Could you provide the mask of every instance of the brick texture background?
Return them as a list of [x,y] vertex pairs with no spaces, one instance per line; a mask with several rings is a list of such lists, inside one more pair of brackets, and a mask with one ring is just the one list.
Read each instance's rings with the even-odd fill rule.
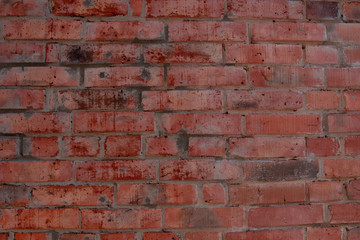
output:
[[313,1],[303,0],[0,0],[0,240],[360,240],[360,222],[360,1],[334,0]]

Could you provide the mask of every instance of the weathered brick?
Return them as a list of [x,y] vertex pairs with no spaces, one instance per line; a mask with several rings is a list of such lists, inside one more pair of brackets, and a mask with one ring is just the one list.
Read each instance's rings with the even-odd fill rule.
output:
[[[0,236],[0,240],[8,240],[9,234],[7,233],[1,233]],[[39,240],[41,240],[40,238]]]
[[354,200],[360,200],[360,180],[353,180],[351,181],[350,181],[346,188],[347,190],[347,195],[349,199]]
[[343,199],[343,183],[334,181],[329,182],[325,181],[327,182],[311,182],[308,187],[309,189],[309,194],[311,203],[312,202],[324,202],[335,201],[339,201]]
[[[35,240],[33,239],[40,240],[46,240],[50,239],[47,237],[50,237],[49,234],[45,233],[38,233],[33,232],[29,233],[15,233],[14,236],[14,240]],[[7,240],[7,238],[5,239]]]
[[128,12],[128,5],[127,1],[123,0],[100,0],[82,1],[78,1],[58,0],[53,1],[54,4],[52,9],[52,13],[56,15],[63,16],[107,16],[126,15]]
[[341,228],[337,227],[330,227],[326,228],[324,227],[320,228],[310,227],[311,228],[307,228],[307,239],[310,240],[320,240],[324,239],[331,240],[339,240],[343,239],[341,237],[342,233],[341,232]]
[[324,69],[320,68],[312,68],[308,67],[304,68],[300,67],[278,66],[272,66],[264,67],[260,66],[250,67],[249,74],[249,80],[251,84],[256,87],[319,87],[324,86],[325,78]]
[[332,114],[328,115],[328,120],[329,132],[333,133],[350,132],[354,133],[356,132],[360,132],[360,126],[358,123],[360,119],[360,114],[357,114],[345,113],[343,114]]
[[58,143],[58,138],[56,137],[28,137],[23,139],[23,154],[24,156],[45,157],[53,157],[57,156],[59,152]]
[[229,185],[229,204],[234,205],[249,205],[272,204],[282,204],[291,203],[302,202],[306,200],[306,194],[305,183],[293,183],[290,182],[286,183],[270,183],[250,185]]
[[97,156],[100,150],[100,143],[99,145],[100,138],[98,137],[83,137],[75,136],[77,137],[71,136],[67,136],[69,137],[63,137],[62,140],[61,146],[60,148],[64,157],[93,157]]
[[303,19],[303,5],[302,1],[276,0],[269,1],[265,0],[228,0],[227,4],[230,18],[244,18],[267,19]]
[[170,44],[152,44],[144,46],[144,58],[147,63],[222,63],[222,48],[221,44],[215,43],[172,43]]
[[348,231],[348,240],[356,240],[360,238],[360,228],[358,227],[354,227],[356,228],[353,228],[349,230]]
[[81,212],[82,219],[81,226],[82,229],[128,229],[161,228],[161,209],[101,209],[82,209]]
[[333,25],[333,26],[328,34],[330,40],[333,41],[338,42],[342,42],[359,43],[360,41],[360,36],[359,34],[355,34],[353,33],[358,33],[360,30],[360,24],[356,23],[338,23]]
[[6,159],[10,159],[18,157],[19,155],[20,142],[18,138],[16,137],[1,137],[0,140],[0,158],[1,160]]
[[327,68],[326,71],[327,79],[328,83],[328,87],[359,87],[360,85],[360,68]]
[[319,115],[295,115],[287,114],[273,115],[258,114],[256,115],[246,115],[246,132],[248,135],[269,134],[284,134],[288,135],[289,134],[295,135],[304,134],[318,134],[322,132],[322,125],[321,121],[322,117]]
[[0,86],[20,86],[51,87],[55,87],[64,86],[73,87],[78,86],[80,76],[78,68],[60,67],[14,67],[12,68],[2,68],[0,72]]
[[89,68],[85,69],[85,78],[84,83],[85,87],[116,87],[139,86],[164,86],[164,72],[162,68],[152,67],[145,67],[147,68],[139,67],[102,67],[100,68]]
[[350,47],[346,47],[343,49],[344,57],[345,57],[344,59],[347,64],[354,65],[359,65],[360,63],[360,47],[356,46],[348,46]]
[[202,189],[203,197],[203,201],[208,204],[225,204],[225,192],[224,187],[220,184],[204,184]]
[[166,136],[164,137],[148,137],[146,140],[146,155],[149,156],[158,156],[177,155],[181,155],[181,152],[183,152],[187,146],[182,146],[186,143],[183,138],[175,136]]
[[283,22],[273,23],[254,23],[252,31],[252,41],[282,41],[287,42],[291,41],[301,42],[325,41],[327,40],[326,29],[324,24],[318,23],[287,23]]
[[154,113],[148,113],[126,112],[80,112],[74,114],[74,120],[73,126],[74,132],[138,132],[152,132],[154,129]]
[[225,155],[225,138],[223,137],[191,137],[189,140],[189,155],[192,156],[215,156],[220,157]]
[[44,106],[44,91],[42,90],[14,89],[0,89],[0,109],[42,109]]
[[346,204],[342,204],[330,205],[329,207],[331,219],[330,218],[330,223],[333,224],[339,224],[344,223],[348,224],[353,223],[360,223],[360,203],[344,203]]
[[301,157],[305,156],[305,142],[304,138],[300,137],[293,138],[289,137],[257,137],[253,138],[229,138],[229,155],[234,156],[245,158],[265,158],[288,157]]
[[344,2],[342,6],[342,8],[343,18],[346,20],[360,20],[360,3],[355,1],[353,2]]
[[[271,207],[267,207],[253,208],[249,210],[248,217],[248,223],[249,227],[271,227],[284,226],[301,225],[316,224],[323,223],[323,207],[320,205],[299,205],[295,206],[287,206]],[[270,218],[265,218],[262,216],[273,216]]]
[[163,232],[157,233],[159,232],[145,232],[143,236],[143,240],[179,240],[178,236],[174,233]]
[[345,150],[345,154],[348,155],[359,155],[360,153],[360,148],[359,150],[360,144],[360,136],[348,136],[346,137],[345,138],[345,145],[344,143]]
[[316,109],[335,109],[339,108],[340,104],[340,96],[337,92],[333,91],[307,91],[306,94],[307,109],[315,110]]
[[324,169],[325,177],[328,178],[349,178],[356,177],[360,175],[360,159],[325,159],[323,165],[324,163]]
[[72,178],[72,162],[68,161],[18,161],[14,162],[0,162],[0,182],[61,182],[70,181]]
[[311,1],[306,3],[306,17],[311,20],[314,19],[319,19],[330,20],[338,18],[338,3],[336,2],[322,1]]
[[130,0],[130,10],[129,8],[130,12],[132,9],[132,11],[131,15],[134,16],[141,16],[142,10],[142,8],[143,0]]
[[95,238],[95,234],[89,234],[69,233],[65,233],[60,236],[59,240],[94,240]]
[[160,162],[160,180],[225,180],[238,179],[239,175],[239,168],[236,162],[228,161],[216,161],[205,159],[200,160],[165,160]]
[[172,91],[146,91],[142,92],[142,103],[144,111],[181,111],[204,110],[222,110],[222,95],[221,91],[213,90],[195,90],[191,91],[183,90],[179,91],[176,90]]
[[201,42],[210,41],[228,41],[245,42],[247,39],[247,33],[246,24],[242,22],[204,22],[195,21],[193,22],[170,22],[168,26],[169,26],[169,41],[175,42],[176,41],[203,41]]
[[294,160],[288,160],[286,161],[257,162],[248,162],[244,164],[243,169],[245,180],[250,181],[281,181],[285,180],[288,181],[295,180],[312,179],[316,178],[319,171],[318,161]]
[[92,206],[111,205],[113,197],[113,191],[112,187],[106,186],[79,186],[70,185],[66,186],[39,186],[33,187],[32,192],[32,200],[35,205],[40,206]]
[[154,162],[149,160],[118,160],[116,161],[88,161],[77,163],[76,168],[76,177],[77,181],[91,182],[96,181],[104,181],[102,182],[111,181],[134,180],[154,180],[156,177],[156,167]]
[[225,44],[226,55],[225,58],[226,63],[252,64],[296,64],[301,62],[302,56],[302,50],[300,45],[293,45],[259,44]]
[[60,61],[60,45],[55,43],[47,43],[46,46],[46,53],[45,62],[50,63],[56,63]]
[[185,240],[220,240],[221,238],[221,233],[217,232],[189,232],[185,234]]
[[188,134],[221,134],[219,135],[228,134],[241,134],[241,115],[237,114],[216,114],[198,113],[184,114],[180,113],[178,114],[162,114],[160,119],[162,128],[168,133],[172,133],[185,132]]
[[110,136],[106,137],[104,148],[105,148],[105,156],[108,157],[124,157],[135,156],[139,155],[139,154],[141,150],[141,136]]
[[306,139],[307,143],[307,152],[309,156],[316,156],[320,157],[331,156],[335,156],[340,154],[340,147],[339,140],[336,138],[308,138]]
[[179,229],[184,228],[209,228],[224,227],[228,228],[237,227],[243,227],[243,209],[238,207],[224,207],[222,208],[166,208],[164,214],[164,218],[165,228],[175,228]]
[[[4,29],[3,31],[5,39],[36,40],[80,40],[81,38],[82,23],[80,21],[60,20],[19,20],[15,21],[8,21],[4,23]],[[33,30],[36,29],[36,31]]]
[[136,240],[136,236],[135,233],[112,233],[108,234],[100,234],[101,240]]
[[231,86],[246,86],[246,72],[243,67],[227,66],[173,66],[168,68],[167,75],[167,80],[168,86]]
[[117,195],[118,193],[117,202],[118,205],[143,205],[147,206],[152,205],[178,205],[197,204],[197,195],[195,190],[195,186],[191,185],[183,184],[129,184],[125,185],[120,183],[117,188]]
[[30,202],[30,196],[31,188],[27,186],[19,185],[0,185],[0,204],[3,206],[27,206]]
[[164,24],[160,22],[140,22],[136,21],[128,22],[120,21],[122,22],[88,22],[86,26],[87,27],[85,39],[88,41],[108,41],[131,40],[147,40],[164,39]]
[[78,209],[2,209],[2,217],[0,220],[1,228],[4,229],[71,229],[80,227],[78,222],[79,216]]
[[260,240],[258,239],[265,240],[290,240],[288,239],[295,240],[301,240],[304,238],[304,234],[302,230],[302,229],[279,229],[274,230],[263,230],[257,231],[235,232],[230,232],[226,234],[226,240]]
[[301,92],[291,91],[259,91],[237,90],[231,90],[227,92],[227,108],[230,110],[254,110],[252,111],[261,110],[296,110],[302,107],[303,98]]
[[159,1],[155,0],[146,0],[146,17],[150,18],[157,17],[179,17],[202,18],[206,17],[209,18],[217,18],[221,17],[224,13],[224,4],[223,0],[200,1],[194,0],[186,0],[184,1],[176,0]]
[[45,49],[44,45],[40,44],[32,43],[21,43],[7,42],[5,43],[0,43],[0,61],[3,63],[19,63],[23,62],[32,63],[39,63],[44,62],[45,58]]
[[339,55],[338,51],[335,46],[327,45],[323,45],[319,46],[306,46],[306,62],[312,64],[335,64],[339,63]]
[[0,7],[0,16],[45,16],[47,2],[44,0],[11,0],[9,1],[2,1]]

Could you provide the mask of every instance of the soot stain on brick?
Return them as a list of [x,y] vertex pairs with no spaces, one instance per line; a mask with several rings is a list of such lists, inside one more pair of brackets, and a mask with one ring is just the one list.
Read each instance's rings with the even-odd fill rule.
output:
[[100,72],[98,76],[100,77],[98,78],[108,78],[109,76],[109,74],[105,72]]
[[234,109],[254,109],[258,107],[258,103],[255,102],[241,101],[236,103],[233,106]]
[[20,201],[27,195],[30,193],[30,190],[28,189],[24,186],[17,186],[5,185],[4,187],[0,189],[0,201],[6,204],[11,204],[15,202]]
[[90,7],[95,5],[94,1],[92,0],[85,0],[83,3],[85,6]]
[[147,80],[151,79],[151,73],[149,69],[145,68],[142,70],[141,77],[142,78],[145,80]]
[[211,209],[203,208],[187,208],[181,210],[181,214],[180,215],[181,221],[180,221],[184,226],[194,228],[198,228],[217,227],[221,227],[221,224],[217,221],[217,217]]
[[189,138],[186,132],[187,131],[181,130],[177,133],[179,134],[176,141],[177,149],[179,149],[179,152],[180,150],[182,154],[184,154],[188,152],[189,144]]
[[93,59],[93,55],[95,53],[91,50],[85,49],[83,49],[79,46],[73,46],[67,53],[67,58],[72,62],[81,62],[79,63],[91,62]]

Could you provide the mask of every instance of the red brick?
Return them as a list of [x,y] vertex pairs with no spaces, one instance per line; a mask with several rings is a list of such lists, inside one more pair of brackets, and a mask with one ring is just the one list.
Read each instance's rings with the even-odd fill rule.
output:
[[120,21],[122,22],[88,22],[87,27],[85,39],[88,41],[108,41],[131,40],[147,40],[164,39],[164,27],[163,23],[159,22],[140,22],[136,21],[128,22]]
[[61,182],[70,181],[72,178],[72,162],[68,161],[18,161],[14,162],[0,162],[0,182]]
[[305,157],[305,142],[304,138],[276,137],[256,137],[254,138],[229,138],[229,151],[230,155],[245,158],[266,158],[289,157]]
[[8,1],[2,1],[0,8],[0,16],[45,16],[47,4],[48,3],[44,0],[12,0]]
[[360,97],[360,91],[344,91],[345,109],[350,111],[353,110],[357,111],[360,110],[360,103],[359,105]]
[[306,17],[311,20],[314,19],[319,19],[330,20],[338,18],[338,4],[337,2],[319,1],[314,1],[310,2],[306,2]]
[[18,138],[14,137],[1,137],[0,140],[0,159],[10,159],[15,158],[19,156],[19,152],[20,142]]
[[146,91],[142,92],[142,103],[144,111],[181,111],[204,110],[222,110],[222,95],[221,91],[211,90],[175,90],[173,91]]
[[[14,240],[48,240],[50,236],[49,235],[51,234],[43,233],[37,233],[33,232],[35,233],[15,233],[14,236]],[[5,239],[7,240],[7,238]]]
[[135,91],[117,90],[110,89],[104,90],[100,90],[89,89],[85,90],[64,90],[57,92],[56,96],[57,102],[55,106],[56,109],[65,110],[135,110],[137,106],[137,94]]
[[304,236],[303,237],[304,234],[302,229],[278,229],[274,230],[263,230],[257,231],[235,232],[230,232],[226,234],[226,240],[260,240],[258,239],[265,240],[297,240],[303,240]]
[[56,133],[65,132],[69,130],[70,124],[70,115],[66,113],[35,113],[31,114],[13,113],[7,114],[0,114],[0,132],[5,133]]
[[110,137],[106,137],[105,144],[105,156],[108,157],[122,157],[137,156],[140,154],[141,148],[141,136],[108,136]]
[[62,234],[59,239],[60,240],[94,240],[95,238],[95,234],[84,234],[72,233],[68,233],[66,234]]
[[354,227],[356,228],[353,228],[349,230],[347,236],[348,234],[348,240],[358,240],[360,237],[360,228],[358,227]]
[[81,1],[77,1],[59,0],[54,0],[53,3],[52,13],[56,15],[63,16],[110,16],[123,15],[127,15],[128,11],[128,5],[127,1],[123,0],[100,0],[84,1],[86,2]]
[[24,156],[45,157],[53,157],[57,156],[59,152],[58,143],[58,138],[56,137],[28,137],[23,139],[23,154]]
[[323,228],[319,228],[309,227],[311,228],[307,228],[307,240],[341,240],[341,228],[333,227]]
[[312,109],[310,110],[319,109],[335,109],[339,108],[340,104],[340,97],[338,93],[334,91],[307,91],[306,94],[307,109]]
[[208,204],[225,204],[225,191],[222,185],[220,184],[204,184],[203,187],[202,191],[203,195],[203,201]]
[[343,18],[346,20],[360,20],[360,3],[358,2],[344,2],[342,6],[342,12],[344,16]]
[[[249,210],[248,217],[248,223],[249,227],[273,227],[282,226],[303,225],[316,224],[323,223],[323,207],[320,205],[300,205],[296,206],[287,206],[271,207],[267,207],[253,208]],[[263,216],[273,216],[270,218],[266,218]]]
[[329,132],[334,133],[349,132],[351,133],[360,132],[360,125],[358,124],[360,120],[360,114],[356,114],[347,113],[343,114],[332,114],[328,115],[328,120]]
[[38,206],[92,206],[111,205],[113,197],[113,191],[112,187],[106,186],[78,186],[70,185],[68,186],[37,186],[33,187],[32,191],[33,203]]
[[224,13],[224,4],[223,0],[200,1],[194,0],[184,0],[186,1],[174,0],[161,1],[153,0],[146,0],[146,17],[179,17],[202,18],[212,18],[216,17],[217,18],[221,17]]
[[141,16],[142,10],[143,0],[130,0],[130,12],[132,9],[132,11],[131,15],[134,16]]
[[329,46],[324,45],[320,46],[306,46],[306,62],[312,64],[335,64],[339,63],[339,55],[338,50],[333,46]]
[[143,240],[179,240],[178,236],[174,233],[160,232],[161,233],[153,232],[147,232],[149,233],[144,233],[143,238]]
[[112,233],[108,234],[101,234],[101,240],[136,240],[136,238],[135,233]]
[[220,240],[221,238],[221,233],[217,232],[189,232],[185,234],[185,240]]
[[222,63],[222,48],[221,44],[215,43],[172,43],[170,44],[152,44],[145,46],[144,51],[144,56],[147,63]]
[[300,42],[307,41],[326,41],[327,39],[326,30],[325,25],[318,23],[291,23],[281,22],[273,23],[269,22],[267,23],[261,22],[263,23],[254,23],[252,31],[252,40],[255,41],[285,41],[283,42],[294,41]]
[[160,119],[162,128],[168,133],[176,133],[180,131],[185,132],[188,134],[241,134],[241,115],[235,114],[207,114],[203,113],[187,114],[162,114]]
[[98,137],[72,137],[68,136],[70,137],[63,137],[61,146],[62,154],[65,157],[93,157],[97,156],[100,150],[100,143],[99,145],[100,138]]
[[[8,240],[8,238],[9,234],[7,233],[1,233],[0,236],[0,240]],[[39,240],[41,240],[40,238]]]
[[319,170],[318,161],[294,160],[277,161],[261,162],[246,162],[243,167],[244,176],[246,181],[282,181],[284,180],[289,181],[294,180],[313,179],[317,177]]
[[246,115],[246,134],[251,135],[262,134],[260,135],[269,134],[290,134],[294,135],[303,134],[317,134],[322,132],[321,115],[293,115],[289,114],[273,115],[257,114],[259,115]]
[[166,208],[164,214],[164,218],[165,228],[208,228],[225,227],[223,228],[242,227],[243,225],[243,217],[244,213],[242,208],[234,207],[224,207],[220,208]]
[[134,229],[157,228],[161,228],[161,209],[115,209],[111,210],[107,209],[82,209],[81,212],[82,219],[81,226],[82,229]]
[[140,46],[136,44],[84,44],[82,45],[61,45],[60,54],[61,62],[66,63],[113,63],[128,64],[132,64],[140,62]]
[[169,26],[169,41],[203,41],[228,41],[245,42],[247,39],[247,33],[246,24],[242,22],[215,22],[195,21],[193,22],[170,22],[168,26]]
[[307,138],[307,152],[309,156],[325,157],[326,156],[335,156],[340,154],[340,147],[339,140],[336,138]]
[[197,204],[197,196],[195,186],[191,185],[181,184],[130,184],[126,185],[120,184],[117,189],[117,195],[118,193],[117,202],[118,205],[138,205],[142,206],[155,205],[178,205]]
[[43,87],[72,86],[78,86],[79,82],[80,75],[78,69],[71,68],[65,67],[14,67],[12,68],[5,68],[1,69],[0,74],[0,85],[5,86],[34,86],[38,87],[45,86]]
[[330,205],[329,208],[331,217],[330,222],[332,224],[339,224],[344,223],[348,224],[355,223],[360,223],[360,203],[344,203],[346,204],[342,204]]
[[[147,144],[146,151],[146,155],[149,156],[158,156],[177,155],[181,155],[181,153],[180,152],[184,150],[184,146],[178,146],[181,145],[183,140],[181,136],[177,137],[173,136],[167,136],[163,137],[148,137],[146,140]],[[181,149],[178,148],[181,147]]]
[[[4,29],[3,31],[5,39],[35,40],[80,40],[81,38],[82,23],[79,21],[57,20],[19,20],[15,21],[6,21],[4,24]],[[36,29],[36,31],[33,30]]]
[[78,209],[2,209],[2,218],[0,219],[0,223],[3,229],[71,229],[78,228],[79,223]]
[[265,44],[226,44],[225,47],[226,51],[225,55],[225,59],[226,63],[252,64],[297,64],[301,62],[302,56],[302,50],[300,45],[287,45]]
[[160,180],[168,181],[173,180],[225,180],[238,179],[239,175],[239,168],[236,162],[230,161],[215,161],[213,160],[204,159],[200,160],[165,160],[160,162]]
[[360,68],[328,68],[327,67],[326,72],[328,83],[328,87],[359,87],[360,85]]
[[225,155],[225,138],[223,137],[191,137],[189,140],[189,155],[192,156],[215,156],[220,157]]
[[96,181],[104,181],[102,182],[111,181],[136,180],[154,180],[156,177],[156,167],[154,162],[149,160],[127,160],[107,161],[101,160],[103,161],[87,161],[76,164],[76,177],[77,181],[91,182]]
[[360,200],[360,180],[351,180],[347,186],[347,194],[349,199],[354,200]]
[[349,136],[345,137],[345,154],[348,155],[359,155],[360,153],[360,148],[359,150],[360,144],[360,136]]
[[230,18],[247,18],[262,19],[266,18],[271,19],[303,19],[303,5],[301,1],[277,0],[272,0],[271,2],[266,0],[228,0],[227,4]]
[[339,24],[334,24],[331,30],[328,35],[330,40],[338,42],[345,42],[343,43],[350,42],[359,43],[360,41],[360,34],[356,34],[360,31],[360,24],[356,23],[337,23]]
[[246,86],[246,72],[243,67],[231,66],[173,66],[168,68],[167,75],[167,82],[168,86]]
[[294,183],[289,182],[285,183],[270,183],[266,184],[244,185],[229,185],[229,204],[234,205],[251,205],[274,204],[284,204],[289,203],[304,202],[306,199],[306,192],[304,183]]
[[360,174],[360,159],[325,159],[323,165],[324,163],[324,169],[325,177],[328,178],[347,178],[358,177]]
[[256,87],[319,87],[324,86],[325,78],[324,69],[320,68],[309,68],[311,67],[304,68],[300,67],[280,66],[272,66],[264,67],[260,66],[250,67],[249,74],[249,80],[251,84]]
[[144,86],[164,86],[164,72],[162,68],[152,67],[145,67],[147,68],[139,67],[103,67],[101,68],[89,68],[85,69],[85,78],[84,83],[85,87],[111,87]]
[[261,91],[235,90],[227,91],[227,108],[230,110],[296,110],[302,107],[303,97],[300,92],[292,91]]
[[43,90],[39,90],[17,89],[0,89],[0,109],[42,109],[44,106],[44,92]]
[[335,182],[311,182],[308,187],[309,189],[310,202],[322,202],[335,201],[339,201],[343,199],[343,183],[334,181]]
[[[17,63],[21,62],[34,63],[39,63],[44,62],[45,58],[45,49],[44,45],[40,44],[32,43],[9,43],[5,42],[7,43],[0,43],[0,61],[3,63]],[[4,72],[2,68],[1,73],[2,76]]]
[[345,56],[345,62],[349,64],[357,64],[357,66],[360,62],[360,47],[356,46],[348,46],[350,47],[345,47],[343,50],[343,52]]
[[46,45],[46,57],[45,62],[50,63],[55,63],[59,62],[60,58],[60,45],[59,45],[55,43],[49,43],[47,44]]
[[18,185],[17,186],[13,185],[0,185],[0,204],[3,206],[25,206],[29,204],[30,202],[30,196],[31,188],[26,186]]
[[80,112],[74,114],[74,121],[73,126],[74,132],[150,132],[154,131],[154,113],[121,112]]

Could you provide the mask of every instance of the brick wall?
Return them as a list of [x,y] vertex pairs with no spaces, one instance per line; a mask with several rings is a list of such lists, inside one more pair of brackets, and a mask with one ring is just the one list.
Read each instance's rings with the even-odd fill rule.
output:
[[0,240],[258,240],[360,240],[360,160],[360,1],[255,0],[0,0],[0,236]]

